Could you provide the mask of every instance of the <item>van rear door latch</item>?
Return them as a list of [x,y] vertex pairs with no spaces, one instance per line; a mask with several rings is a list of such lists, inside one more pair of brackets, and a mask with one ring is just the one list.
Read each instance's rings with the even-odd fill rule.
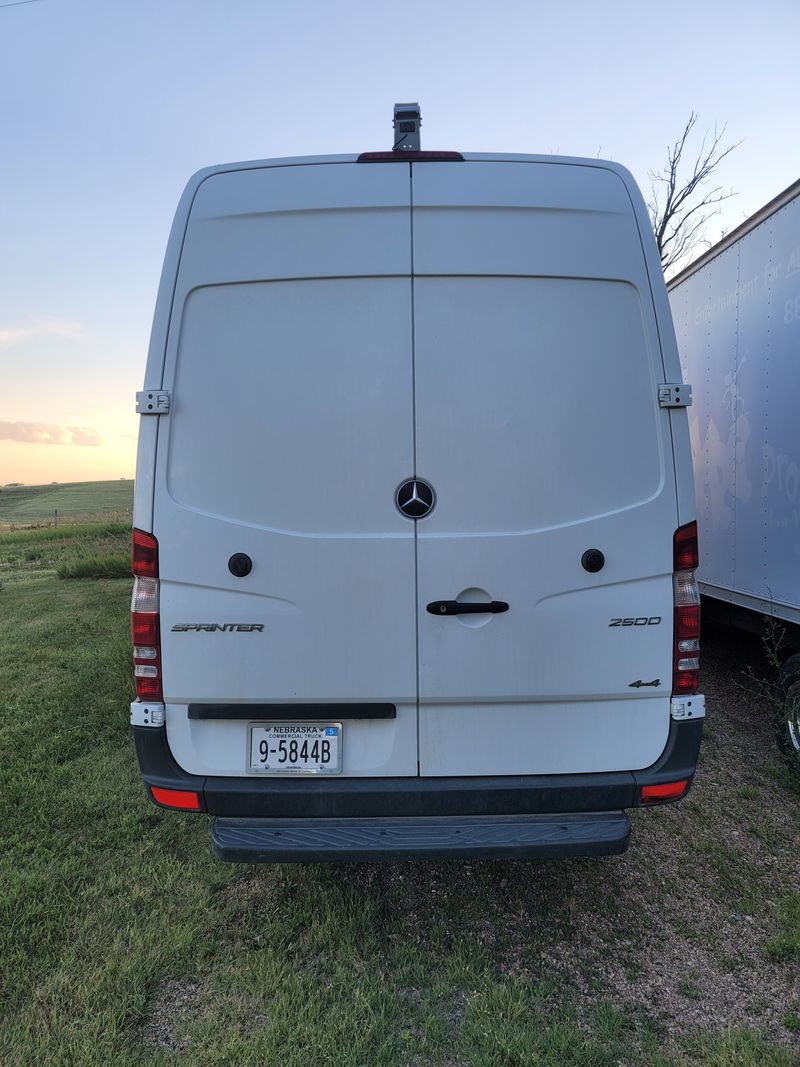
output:
[[673,383],[671,384],[660,384],[658,387],[658,399],[660,408],[681,408],[691,406],[692,400],[692,389],[691,385],[680,383]]
[[493,601],[486,603],[464,602],[451,600],[437,601],[429,603],[426,610],[431,614],[440,615],[503,613],[509,610],[509,603],[500,601]]
[[143,415],[158,415],[167,414],[170,409],[170,401],[171,395],[168,390],[146,390],[136,393],[136,412]]

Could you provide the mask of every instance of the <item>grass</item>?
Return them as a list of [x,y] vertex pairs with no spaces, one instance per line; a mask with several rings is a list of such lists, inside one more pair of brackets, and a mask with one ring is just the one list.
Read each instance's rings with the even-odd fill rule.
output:
[[[652,871],[636,854],[649,832],[685,847],[686,835],[709,821],[711,808],[638,820],[631,858],[549,862],[247,867],[218,864],[210,852],[205,818],[159,811],[144,799],[127,722],[131,688],[128,641],[129,577],[58,581],[60,568],[79,570],[81,560],[127,559],[128,529],[108,525],[0,535],[0,615],[12,624],[0,626],[0,817],[5,842],[0,854],[0,1063],[18,1065],[240,1065],[274,1063],[286,1067],[387,1067],[434,1064],[485,1067],[640,1064],[649,1067],[703,1063],[724,1067],[788,1067],[796,1060],[785,1047],[746,1027],[684,1027],[675,1034],[641,1000],[613,998],[607,968],[620,963],[639,975],[651,918],[675,910],[686,919],[694,917],[696,901],[718,892],[727,905],[753,876],[734,848],[697,854],[707,867],[708,884],[688,881],[681,862]],[[796,899],[774,900],[775,938],[796,937]],[[775,1005],[788,1037],[794,1036],[800,1004]],[[678,999],[702,1009],[701,985],[688,978]],[[622,904],[626,887],[639,882],[645,889],[639,910]],[[791,965],[792,940],[783,942],[771,967]],[[589,954],[592,937],[599,938],[600,966]],[[762,911],[770,902],[768,886],[759,883]],[[580,966],[559,967],[561,957]]]
[[800,960],[800,892],[794,892],[787,895],[781,903],[778,915],[778,932],[767,944],[765,950],[770,959],[781,961],[791,959]]
[[125,578],[131,573],[131,563],[130,552],[121,552],[103,554],[91,551],[58,566],[57,571],[58,577],[62,579],[77,578]]
[[697,985],[690,979],[683,979],[678,982],[677,986],[677,990],[680,995],[689,999],[696,1000],[701,999],[701,991]]
[[796,1067],[797,1059],[791,1052],[766,1048],[758,1036],[743,1028],[733,1028],[723,1035],[694,1034],[686,1043],[686,1051],[696,1061],[710,1067],[748,1067],[748,1065],[761,1065],[761,1067]]
[[111,481],[85,482],[34,486],[0,487],[0,528],[16,526],[40,526],[44,524],[73,523],[81,520],[98,521],[102,519],[122,521],[129,520],[132,513],[133,481],[128,478]]
[[70,541],[77,544],[87,535],[94,537],[109,536],[115,538],[130,538],[130,523],[112,522],[86,523],[82,524],[76,523],[58,527],[48,526],[33,529],[15,530],[0,530],[0,545],[5,546],[21,544],[29,547],[39,542],[47,542]]
[[117,523],[69,526],[0,533],[0,583],[7,586],[19,583],[26,590],[32,590],[39,582],[51,580],[56,575],[60,578],[129,578],[131,569],[130,556],[130,527]]

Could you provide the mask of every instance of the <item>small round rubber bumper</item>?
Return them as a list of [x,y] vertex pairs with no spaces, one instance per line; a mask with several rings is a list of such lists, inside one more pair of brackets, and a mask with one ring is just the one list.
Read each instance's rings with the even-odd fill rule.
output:
[[605,558],[603,553],[598,549],[592,548],[585,551],[581,558],[581,563],[584,569],[590,573],[597,573],[602,569],[605,563]]
[[228,562],[228,568],[232,575],[239,578],[244,577],[250,573],[252,569],[252,560],[246,553],[234,553],[230,558]]

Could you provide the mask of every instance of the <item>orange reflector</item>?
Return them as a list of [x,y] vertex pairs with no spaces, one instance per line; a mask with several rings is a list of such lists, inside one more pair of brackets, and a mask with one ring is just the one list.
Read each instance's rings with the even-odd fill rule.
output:
[[688,791],[689,779],[678,780],[678,781],[660,784],[641,786],[640,804],[652,804],[676,800],[683,796]]
[[154,800],[162,806],[180,810],[200,811],[200,806],[199,794],[194,791],[186,791],[150,786],[150,791]]

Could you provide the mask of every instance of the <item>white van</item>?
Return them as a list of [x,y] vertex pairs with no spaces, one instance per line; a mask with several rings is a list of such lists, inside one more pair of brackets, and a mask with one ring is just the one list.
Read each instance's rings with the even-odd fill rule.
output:
[[697,692],[699,623],[695,508],[684,388],[660,264],[641,196],[625,168],[594,159],[397,151],[362,155],[282,159],[215,166],[193,176],[180,202],[167,250],[142,394],[133,540],[133,628],[137,693],[132,719],[143,779],[157,805],[213,814],[212,845],[218,858],[239,861],[581,855],[623,852],[631,829],[625,808],[679,799],[691,785],[699,748],[705,702]]

